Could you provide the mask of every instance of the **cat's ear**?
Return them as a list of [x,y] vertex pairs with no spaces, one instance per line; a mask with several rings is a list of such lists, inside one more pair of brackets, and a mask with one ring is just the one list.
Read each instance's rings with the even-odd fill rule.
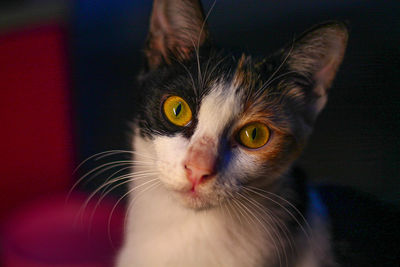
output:
[[145,52],[149,69],[154,69],[164,63],[170,64],[175,60],[181,61],[189,59],[193,51],[205,43],[208,39],[208,30],[205,24],[204,14],[200,0],[154,0],[150,23],[150,28],[146,43]]
[[314,120],[325,105],[327,100],[328,90],[342,61],[345,51],[347,45],[348,33],[347,27],[343,24],[339,22],[331,22],[317,26],[303,34],[301,37],[294,42],[290,49],[286,50],[287,62],[290,71],[294,71],[309,80],[304,89],[307,96],[307,103],[311,118],[309,119]]

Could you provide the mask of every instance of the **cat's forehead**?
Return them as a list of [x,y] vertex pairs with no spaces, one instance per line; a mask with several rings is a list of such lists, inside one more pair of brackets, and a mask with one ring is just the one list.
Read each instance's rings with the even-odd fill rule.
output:
[[207,95],[203,97],[199,110],[198,117],[198,126],[194,135],[207,135],[216,137],[222,133],[228,124],[230,124],[239,114],[243,112],[243,92],[237,89],[234,85],[235,84],[222,81],[218,81],[213,84]]

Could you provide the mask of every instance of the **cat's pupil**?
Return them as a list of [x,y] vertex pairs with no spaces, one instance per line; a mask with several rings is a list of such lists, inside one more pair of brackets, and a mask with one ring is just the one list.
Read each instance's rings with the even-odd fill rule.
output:
[[257,130],[255,127],[252,131],[252,139],[254,140],[256,138],[257,134]]
[[182,108],[182,104],[180,102],[177,107],[173,109],[174,115],[177,117],[180,113]]

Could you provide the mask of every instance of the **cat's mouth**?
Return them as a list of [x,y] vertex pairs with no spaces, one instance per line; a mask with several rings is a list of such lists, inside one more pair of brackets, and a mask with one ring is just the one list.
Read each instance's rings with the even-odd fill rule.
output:
[[189,189],[190,190],[176,191],[175,191],[180,201],[185,207],[198,210],[210,208],[214,206],[212,200],[213,198],[209,196],[210,195],[199,190]]

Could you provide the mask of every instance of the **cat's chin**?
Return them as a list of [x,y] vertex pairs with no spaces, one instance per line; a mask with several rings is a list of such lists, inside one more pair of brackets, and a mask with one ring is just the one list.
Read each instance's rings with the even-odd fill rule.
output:
[[174,194],[181,205],[187,208],[195,210],[201,210],[210,209],[214,207],[215,205],[211,200],[210,202],[210,198],[200,192],[195,192],[191,190],[186,190],[188,191],[175,191]]

